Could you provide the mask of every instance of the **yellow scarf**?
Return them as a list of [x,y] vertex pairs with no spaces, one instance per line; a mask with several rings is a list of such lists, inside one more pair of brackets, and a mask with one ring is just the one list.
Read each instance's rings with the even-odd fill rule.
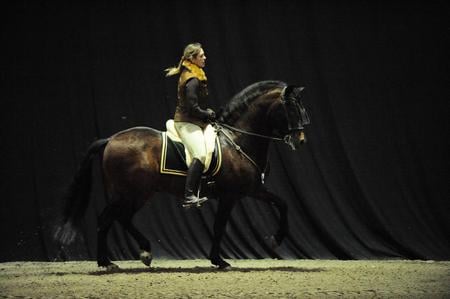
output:
[[207,78],[205,73],[202,68],[201,68],[187,60],[182,61],[182,65],[188,69],[195,77],[201,81],[207,81]]

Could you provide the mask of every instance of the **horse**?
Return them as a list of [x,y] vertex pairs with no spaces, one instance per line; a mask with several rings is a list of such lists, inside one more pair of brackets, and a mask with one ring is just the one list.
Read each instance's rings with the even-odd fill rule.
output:
[[[288,232],[288,223],[287,206],[284,200],[271,192],[264,186],[264,177],[268,161],[268,153],[269,143],[274,140],[283,141],[296,151],[305,141],[304,126],[310,123],[309,117],[299,97],[304,87],[289,85],[281,81],[262,81],[250,85],[235,95],[218,115],[214,124],[222,151],[222,166],[214,178],[214,195],[219,201],[213,225],[213,238],[209,258],[212,264],[222,270],[231,266],[220,256],[220,246],[230,214],[237,200],[247,196],[275,205],[279,213],[278,231],[270,237],[274,246],[279,246]],[[114,221],[118,221],[127,232],[136,240],[140,250],[140,259],[145,265],[150,266],[152,258],[150,241],[132,224],[132,217],[156,192],[167,192],[183,199],[184,177],[159,173],[162,143],[162,131],[147,127],[134,127],[117,133],[108,138],[97,140],[89,147],[73,179],[65,197],[65,206],[62,223],[54,235],[62,244],[68,244],[73,241],[89,202],[92,161],[96,155],[102,155],[102,169],[105,187],[110,200],[98,218],[97,237],[97,265],[109,269],[119,268],[107,257],[107,234]]]

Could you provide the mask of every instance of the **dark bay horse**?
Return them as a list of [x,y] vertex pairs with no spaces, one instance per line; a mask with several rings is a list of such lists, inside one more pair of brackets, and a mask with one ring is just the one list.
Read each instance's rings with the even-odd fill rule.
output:
[[[304,140],[303,126],[309,123],[309,118],[300,100],[301,87],[289,86],[279,81],[264,81],[250,85],[232,98],[219,117],[215,124],[222,149],[222,166],[215,178],[214,197],[220,199],[213,228],[214,234],[210,255],[210,261],[220,269],[231,266],[220,257],[220,243],[225,231],[225,227],[235,202],[246,195],[275,205],[279,212],[279,230],[271,237],[274,244],[279,245],[288,232],[287,207],[284,201],[264,187],[262,178],[268,159],[268,148],[271,140],[284,140],[294,151]],[[56,238],[64,244],[72,242],[88,205],[91,182],[91,166],[94,155],[103,154],[102,162],[105,186],[111,200],[99,217],[98,226],[98,241],[97,264],[108,269],[117,267],[107,256],[107,233],[114,221],[118,221],[129,234],[135,238],[141,250],[140,259],[149,266],[152,258],[150,242],[138,231],[132,222],[133,215],[157,192],[169,192],[183,199],[185,177],[176,176],[160,173],[160,164],[162,136],[160,131],[145,127],[135,127],[117,133],[109,138],[98,140],[91,145],[67,193],[64,215],[64,224],[56,231]]]

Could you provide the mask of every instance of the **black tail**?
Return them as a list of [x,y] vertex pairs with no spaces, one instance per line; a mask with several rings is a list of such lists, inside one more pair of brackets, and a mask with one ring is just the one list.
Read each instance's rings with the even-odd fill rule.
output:
[[63,226],[57,228],[55,234],[55,238],[63,244],[69,244],[74,241],[76,234],[78,228],[89,203],[89,197],[91,190],[91,179],[92,161],[94,156],[102,152],[109,141],[109,139],[100,139],[91,144],[80,165],[78,170],[73,179],[64,197],[65,207],[63,213]]

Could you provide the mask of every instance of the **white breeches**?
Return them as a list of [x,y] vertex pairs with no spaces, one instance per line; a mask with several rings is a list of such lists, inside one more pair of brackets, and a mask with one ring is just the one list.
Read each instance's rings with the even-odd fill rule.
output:
[[205,139],[204,132],[201,127],[191,123],[185,122],[175,122],[174,125],[177,132],[180,138],[187,149],[192,156],[192,158],[195,158],[199,160],[205,165],[205,163],[207,152],[205,143]]

